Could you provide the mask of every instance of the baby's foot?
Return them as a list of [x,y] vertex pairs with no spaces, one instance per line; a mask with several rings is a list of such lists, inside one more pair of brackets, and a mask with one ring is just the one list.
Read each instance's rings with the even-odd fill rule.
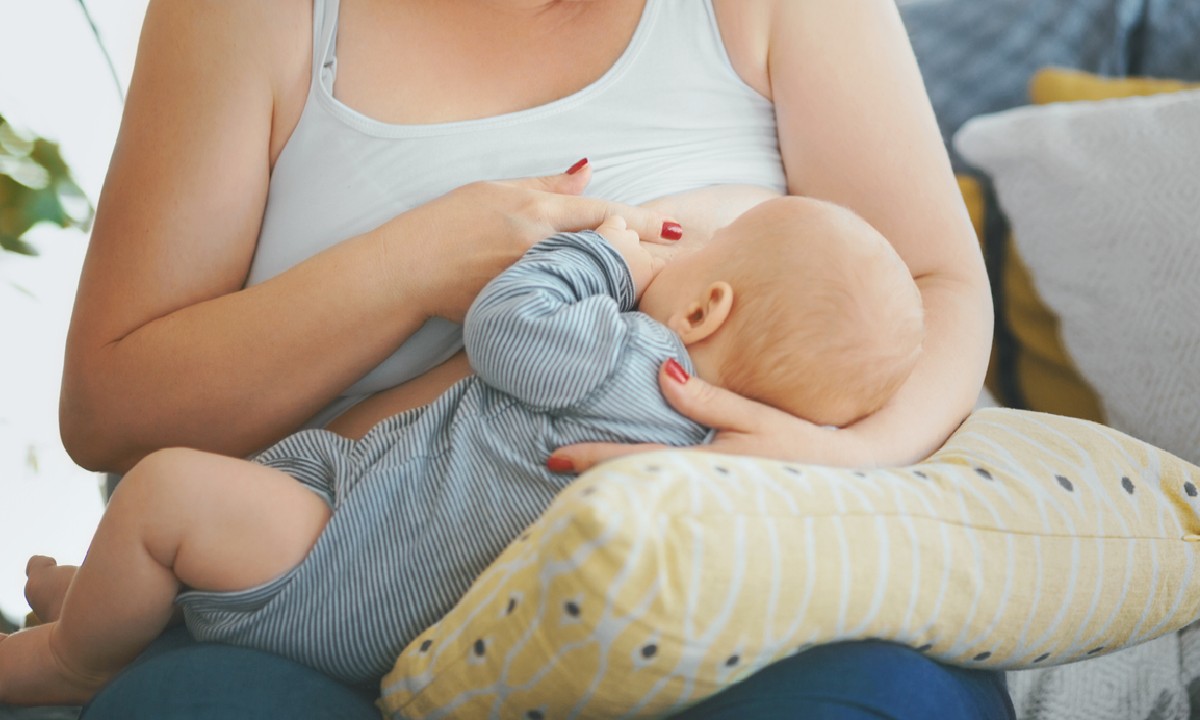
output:
[[35,555],[26,563],[27,582],[25,586],[25,598],[39,621],[45,623],[58,621],[66,592],[78,568],[74,566],[59,566],[53,558]]

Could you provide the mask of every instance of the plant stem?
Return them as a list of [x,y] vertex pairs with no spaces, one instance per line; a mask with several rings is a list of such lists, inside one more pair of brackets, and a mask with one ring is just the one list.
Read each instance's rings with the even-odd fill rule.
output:
[[90,27],[99,48],[106,61],[115,87],[121,103],[123,105],[125,98],[124,91],[111,56],[101,36],[98,28],[91,14],[86,5],[84,0],[77,0],[80,7]]

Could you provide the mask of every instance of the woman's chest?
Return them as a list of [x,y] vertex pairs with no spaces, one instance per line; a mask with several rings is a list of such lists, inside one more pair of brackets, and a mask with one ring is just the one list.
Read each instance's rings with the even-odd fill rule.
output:
[[646,0],[575,0],[525,8],[514,0],[493,3],[474,0],[416,0],[402,3],[373,0],[340,0],[338,43],[339,78],[333,92],[340,101],[370,117],[387,123],[420,124],[456,122],[500,115],[543,105],[574,93],[598,80],[620,57],[637,28]]
[[724,50],[716,20],[703,0],[649,0],[622,55],[600,78],[573,94],[542,105],[495,116],[447,123],[413,124],[388,122],[344,103],[335,91],[342,81],[345,40],[318,50],[321,71],[298,124],[273,169],[265,216],[249,281],[253,285],[346,238],[369,231],[397,215],[471,182],[559,173],[580,157],[590,157],[594,173],[585,194],[633,205],[716,186],[753,185],[781,193],[786,190],[772,103],[741,79]]
[[[491,117],[544,105],[572,95],[593,84],[621,61],[647,16],[647,4],[665,0],[570,0],[562,4],[575,13],[541,18],[534,24],[501,14],[500,28],[496,15],[485,12],[490,3],[443,0],[397,3],[378,0],[340,0],[335,38],[339,74],[332,94],[342,103],[369,118],[392,124],[431,124]],[[711,15],[723,52],[739,78],[757,92],[769,98],[766,41],[770,0],[666,0],[686,3]],[[273,164],[300,119],[310,88],[304,82],[286,82],[277,96],[271,146]],[[309,66],[313,60],[307,54],[293,58],[288,64]],[[705,27],[683,29],[701,42]]]
[[[536,12],[518,10],[519,0],[491,3],[474,0],[418,0],[402,3],[380,0],[341,0],[338,35],[340,74],[335,94],[343,102],[366,115],[385,122],[413,124],[445,123],[494,116],[536,107],[567,97],[593,84],[618,63],[654,14],[676,21],[687,16],[651,6],[683,3],[709,14],[719,28],[722,43],[738,75],[766,95],[765,24],[757,20],[764,0],[565,0],[539,4]],[[708,27],[684,28],[699,35]]]

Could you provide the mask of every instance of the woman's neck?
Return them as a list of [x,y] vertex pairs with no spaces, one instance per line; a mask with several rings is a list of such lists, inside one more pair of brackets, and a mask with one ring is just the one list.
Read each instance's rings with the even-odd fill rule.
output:
[[558,10],[566,6],[578,6],[589,0],[460,0],[464,6],[471,7],[478,9],[482,6],[502,12],[527,15],[539,15],[545,12]]

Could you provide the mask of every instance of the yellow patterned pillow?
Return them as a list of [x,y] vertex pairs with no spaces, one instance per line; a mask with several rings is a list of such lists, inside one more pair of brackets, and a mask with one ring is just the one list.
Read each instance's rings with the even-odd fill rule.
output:
[[1200,469],[1145,443],[1087,421],[1022,411],[994,409],[976,412],[933,457],[915,467],[858,472],[696,452],[670,451],[622,458],[584,475],[480,577],[458,606],[405,650],[382,685],[381,709],[393,718],[516,718],[658,716],[692,704],[777,659],[817,644],[846,639],[882,638],[905,643],[941,660],[969,666],[1011,668],[1051,665],[1105,653],[1178,629],[1199,616]]

